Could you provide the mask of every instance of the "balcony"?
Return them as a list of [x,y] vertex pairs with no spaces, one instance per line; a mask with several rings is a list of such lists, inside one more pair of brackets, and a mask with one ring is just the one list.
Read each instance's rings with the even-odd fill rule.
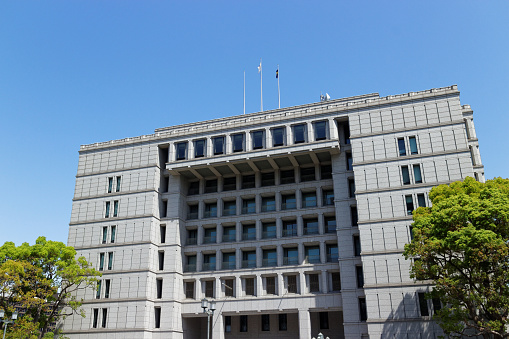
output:
[[283,265],[298,265],[299,263],[298,257],[284,257],[283,260]]
[[256,240],[256,233],[252,232],[248,232],[250,233],[243,233],[242,238],[242,240]]
[[316,227],[305,227],[304,230],[304,235],[312,235],[319,234],[319,231],[318,226],[314,226]]
[[188,215],[187,219],[189,220],[198,219],[198,212],[189,212]]
[[296,203],[297,202],[294,201],[290,202],[282,203],[281,209],[284,210],[296,209]]
[[236,268],[236,264],[233,260],[233,262],[227,261],[229,262],[222,262],[222,266],[221,266],[223,270],[234,269]]
[[196,272],[196,264],[187,264],[185,265],[184,266],[184,272]]
[[337,263],[339,259],[339,255],[337,254],[328,254],[327,257],[327,262],[336,263]]
[[256,268],[256,260],[254,259],[252,260],[243,260],[242,263],[242,268]]
[[268,259],[263,259],[262,262],[262,266],[265,267],[272,267],[277,266],[277,259],[275,258],[270,258]]
[[283,237],[286,237],[297,236],[297,229],[283,229]]
[[202,271],[214,271],[216,268],[216,264],[215,262],[213,263],[203,263],[202,266]]
[[203,239],[203,244],[209,244],[216,243],[216,237],[215,235],[213,236],[204,236]]
[[276,209],[275,202],[274,204],[270,204],[262,205],[261,208],[261,212],[265,212],[276,211]]
[[307,255],[305,259],[305,263],[313,264],[317,264],[320,263],[320,255]]
[[196,245],[197,243],[197,238],[187,238],[186,245]]
[[266,231],[263,231],[262,234],[262,238],[265,239],[269,239],[276,238],[276,230],[270,230]]
[[204,218],[210,218],[217,217],[217,210],[213,210],[209,211],[205,210],[207,211],[204,211]]
[[222,242],[235,242],[236,240],[236,234],[223,234],[222,238]]

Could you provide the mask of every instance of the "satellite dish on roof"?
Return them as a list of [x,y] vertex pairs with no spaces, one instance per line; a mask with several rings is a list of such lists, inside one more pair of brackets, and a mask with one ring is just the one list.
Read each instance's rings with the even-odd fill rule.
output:
[[324,95],[321,94],[320,97],[320,101],[326,101],[330,100],[330,95],[327,93]]

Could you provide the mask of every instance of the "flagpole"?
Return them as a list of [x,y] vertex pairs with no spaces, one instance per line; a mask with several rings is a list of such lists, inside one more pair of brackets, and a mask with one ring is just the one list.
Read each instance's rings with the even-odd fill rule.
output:
[[279,77],[279,64],[277,67],[277,73],[278,77],[277,75],[278,83],[278,107],[280,110],[280,92]]
[[244,94],[243,92],[244,96],[243,114],[245,114],[245,70],[244,72]]
[[262,72],[263,74],[262,65],[262,59],[260,59],[260,67],[259,65],[260,75],[261,97],[261,112],[263,112],[263,97],[262,80]]

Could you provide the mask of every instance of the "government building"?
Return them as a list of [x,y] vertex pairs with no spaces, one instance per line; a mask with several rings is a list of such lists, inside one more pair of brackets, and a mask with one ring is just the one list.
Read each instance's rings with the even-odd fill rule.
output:
[[[383,97],[376,93],[156,129],[153,134],[81,146],[67,243],[103,273],[96,289],[83,291],[85,317],[71,316],[63,322],[63,333],[71,339],[126,338],[165,339],[205,339],[210,325],[210,339],[252,338],[309,339],[320,333],[331,339],[354,338],[435,338],[442,333],[432,318],[434,311],[441,307],[440,300],[426,300],[423,294],[431,289],[430,281],[417,281],[409,277],[410,262],[402,256],[404,245],[412,240],[412,211],[418,207],[430,205],[428,194],[432,187],[471,177],[485,181],[470,105],[461,105],[457,85]],[[208,308],[202,308],[202,299],[208,299]]]

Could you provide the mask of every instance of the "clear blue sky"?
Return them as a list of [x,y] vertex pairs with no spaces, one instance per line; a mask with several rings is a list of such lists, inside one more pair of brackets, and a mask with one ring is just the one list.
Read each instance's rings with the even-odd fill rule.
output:
[[164,1],[84,1],[4,1],[0,1],[0,186],[0,244],[6,241],[33,243],[38,235],[66,242],[80,145],[152,133],[155,128],[240,114],[243,108],[243,70],[246,74],[246,112],[257,112],[260,106],[258,63],[263,58],[264,109],[277,108],[276,66],[280,65],[281,105],[285,107],[319,101],[320,92],[327,92],[334,98],[378,92],[383,96],[458,84],[462,103],[472,105],[486,177],[509,177],[508,127],[509,123],[509,1]]

